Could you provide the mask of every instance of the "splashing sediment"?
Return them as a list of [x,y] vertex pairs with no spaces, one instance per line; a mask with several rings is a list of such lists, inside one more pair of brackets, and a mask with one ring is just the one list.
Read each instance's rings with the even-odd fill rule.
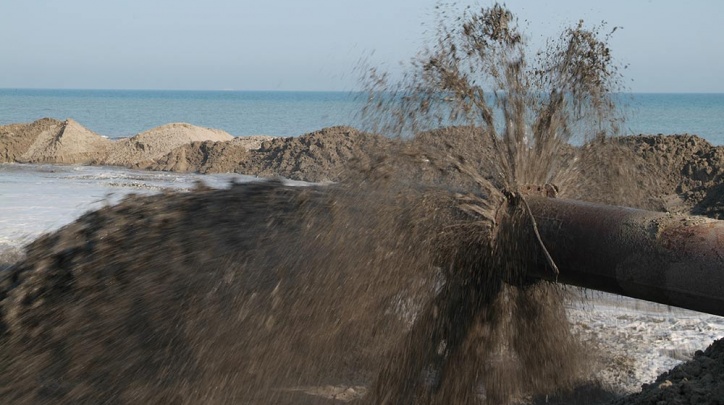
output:
[[[611,94],[620,87],[620,76],[607,44],[610,34],[600,35],[605,25],[587,29],[582,22],[567,30],[533,58],[528,58],[529,47],[512,13],[499,4],[477,11],[467,8],[460,17],[440,22],[435,42],[414,58],[406,75],[398,82],[392,84],[386,75],[372,68],[369,72],[370,104],[365,112],[380,129],[402,137],[432,130],[440,137],[441,148],[419,148],[418,153],[441,171],[453,169],[473,183],[478,199],[460,201],[459,209],[474,213],[491,231],[474,246],[463,248],[443,266],[447,269],[444,288],[427,306],[406,339],[379,376],[370,398],[371,403],[505,403],[528,396],[568,389],[585,374],[582,351],[570,333],[562,303],[563,295],[554,284],[526,284],[525,261],[542,242],[532,239],[535,229],[521,229],[519,216],[531,216],[522,192],[525,185],[559,184],[565,193],[573,193],[581,179],[577,171],[587,163],[581,161],[581,149],[571,147],[571,142],[601,142],[618,131],[618,116]],[[469,143],[461,145],[436,127],[452,125]],[[465,155],[466,149],[484,146],[487,151],[476,159]]]
[[134,198],[89,214],[55,234],[44,236],[29,246],[27,258],[9,270],[1,285],[3,340],[0,350],[0,395],[16,403],[140,402],[217,403],[299,403],[300,387],[340,384],[369,386],[364,400],[371,403],[490,404],[510,403],[565,389],[586,376],[585,356],[570,331],[563,307],[564,293],[554,284],[528,282],[525,261],[538,247],[531,230],[518,225],[526,214],[522,185],[558,183],[564,193],[576,190],[579,150],[568,145],[573,138],[598,139],[615,131],[610,93],[619,80],[604,37],[580,24],[566,32],[537,58],[527,59],[528,47],[511,12],[499,5],[477,11],[467,10],[452,25],[440,24],[437,41],[412,61],[410,73],[395,85],[376,72],[370,73],[371,103],[366,113],[380,131],[399,138],[335,186],[294,189],[275,182],[236,185],[227,190],[196,190],[191,193]]

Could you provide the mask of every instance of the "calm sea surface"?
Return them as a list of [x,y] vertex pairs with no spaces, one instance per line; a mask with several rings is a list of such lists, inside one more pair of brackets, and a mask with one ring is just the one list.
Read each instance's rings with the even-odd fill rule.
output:
[[332,126],[352,123],[362,102],[359,94],[340,92],[177,91],[79,90],[56,90],[0,89],[0,124],[32,121],[46,116],[59,119],[72,118],[95,132],[113,138],[134,135],[139,132],[171,122],[184,122],[205,127],[222,129],[235,136],[256,135],[294,136]]
[[[236,136],[259,134],[282,136],[295,136],[333,125],[349,125],[361,127],[358,114],[366,98],[360,93],[336,92],[261,92],[239,91],[153,91],[115,90],[52,90],[0,89],[0,124],[32,121],[44,117],[61,119],[72,118],[93,131],[111,138],[127,136],[170,122],[186,122],[196,125],[222,129]],[[687,133],[697,134],[717,145],[724,145],[724,94],[639,94],[620,95],[621,103],[628,118],[623,126],[624,134],[664,134]]]

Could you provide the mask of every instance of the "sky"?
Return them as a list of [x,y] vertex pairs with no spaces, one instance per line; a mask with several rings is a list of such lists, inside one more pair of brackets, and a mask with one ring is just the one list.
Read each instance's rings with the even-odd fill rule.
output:
[[[435,0],[77,0],[0,0],[0,88],[251,90],[358,90],[360,61],[395,72],[432,38],[436,21]],[[628,89],[635,92],[724,92],[724,0],[556,0],[509,0],[504,3],[517,15],[533,47],[581,19],[591,25],[606,21],[609,27],[619,26],[610,43],[616,61],[629,67],[623,71]],[[457,5],[489,6],[493,2],[464,0]]]

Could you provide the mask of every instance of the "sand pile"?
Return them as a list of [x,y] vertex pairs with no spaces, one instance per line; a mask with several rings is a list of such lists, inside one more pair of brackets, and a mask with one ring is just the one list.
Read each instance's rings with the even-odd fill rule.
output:
[[27,163],[55,163],[86,164],[99,163],[108,152],[111,145],[110,141],[90,131],[71,119],[62,122],[50,119],[43,119],[30,124],[14,124],[0,128],[0,144],[4,150],[4,161],[9,162],[13,161]]
[[[394,140],[347,127],[333,127],[291,138],[276,138],[264,136],[234,138],[222,131],[197,127],[187,124],[168,124],[126,139],[110,141],[89,131],[73,120],[62,121],[43,119],[30,124],[13,124],[0,127],[0,160],[7,162],[100,164],[169,171],[209,173],[235,173],[265,177],[279,176],[302,181],[339,181],[351,174],[349,169],[358,170],[394,156],[392,150],[418,156],[420,160],[434,160],[434,156],[423,156],[422,150],[435,150],[442,154],[455,154],[457,161],[464,161],[469,170],[484,174],[493,172],[493,148],[484,142],[479,130],[463,127],[452,127],[421,133],[411,141]],[[724,218],[722,177],[724,173],[724,147],[715,147],[695,135],[652,136],[642,135],[608,139],[604,142],[592,142],[580,148],[560,148],[557,159],[568,162],[560,186],[566,197],[605,203],[613,203],[650,209],[687,212],[694,207],[693,213]],[[466,175],[460,175],[460,168],[443,164],[447,175],[442,181],[451,189],[474,191],[475,183]],[[407,169],[420,171],[415,181],[439,180],[439,166],[414,164]],[[636,187],[614,182],[611,178],[627,178],[636,183]]]
[[[494,148],[485,142],[480,129],[464,127],[452,127],[423,132],[410,140],[395,140],[345,127],[334,127],[292,138],[273,138],[260,143],[258,150],[251,150],[243,137],[224,142],[191,143],[178,148],[145,169],[208,173],[232,172],[263,177],[279,176],[302,181],[339,181],[359,170],[386,160],[390,168],[403,166],[411,181],[433,184],[453,190],[478,191],[477,184],[465,171],[487,174],[494,172]],[[705,140],[694,135],[651,136],[642,135],[612,138],[601,141],[593,141],[579,148],[559,148],[556,159],[564,162],[559,186],[564,197],[603,203],[624,205],[661,211],[688,212],[694,207],[694,213],[720,218],[724,210],[719,194],[724,194],[722,183],[724,147],[714,147]],[[441,162],[440,156],[454,156],[455,164]],[[458,162],[464,162],[465,168],[459,167]]]
[[343,178],[344,173],[351,165],[362,166],[369,165],[371,156],[385,150],[390,143],[388,139],[382,136],[364,133],[349,127],[332,127],[293,138],[278,138],[263,143],[258,151],[251,154],[248,160],[241,162],[238,172],[266,177],[278,175],[292,179],[316,182],[323,181],[336,181]]
[[144,166],[155,160],[163,157],[174,149],[193,142],[214,141],[228,141],[234,138],[224,131],[199,127],[183,123],[171,123],[141,133],[130,138],[117,141],[108,156],[104,160],[104,164],[124,166]]
[[[80,164],[117,165],[129,167],[140,167],[149,165],[156,159],[163,157],[174,149],[193,142],[212,141],[216,142],[232,140],[232,136],[221,130],[203,128],[181,123],[168,124],[142,133],[130,138],[112,141],[92,132],[73,120],[60,121],[45,118],[29,124],[13,124],[0,127],[0,146],[2,162]],[[259,138],[243,144],[253,147],[260,142]]]
[[46,132],[57,134],[59,126],[63,124],[59,121],[49,118],[45,118],[29,124],[22,124],[22,123],[0,126],[0,162],[18,162],[22,160],[22,156],[39,136]]
[[29,124],[16,124],[0,127],[0,145],[4,162],[47,163],[70,163],[112,165],[155,170],[209,173],[221,173],[232,172],[263,177],[281,176],[290,179],[308,181],[340,181],[349,168],[369,166],[375,155],[388,152],[391,141],[383,136],[368,134],[349,127],[333,127],[297,137],[277,138],[269,136],[233,137],[224,131],[198,127],[187,124],[168,124],[142,133],[130,138],[110,141],[87,130],[71,119],[63,123],[48,118]]
[[142,167],[149,170],[173,171],[178,172],[219,173],[232,173],[238,170],[239,162],[249,157],[249,148],[242,138],[236,138],[230,141],[220,142],[209,141],[203,142],[195,142],[176,148],[163,157]]
[[724,189],[722,185],[724,177],[724,146],[715,147],[705,140],[695,135],[683,134],[685,135],[623,137],[622,142],[632,148],[637,156],[641,157],[649,164],[659,169],[666,188],[672,187],[678,196],[691,207],[694,214],[705,215],[719,219],[724,219]]
[[327,181],[340,181],[351,167],[368,166],[373,156],[384,153],[393,141],[381,136],[364,133],[349,127],[331,127],[297,137],[280,138],[252,139],[251,145],[258,144],[257,148],[250,148],[250,140],[241,137],[230,141],[214,143],[195,143],[177,149],[147,168],[155,170],[190,171],[205,173],[215,173],[232,172],[263,177],[281,176],[290,179],[314,182]]

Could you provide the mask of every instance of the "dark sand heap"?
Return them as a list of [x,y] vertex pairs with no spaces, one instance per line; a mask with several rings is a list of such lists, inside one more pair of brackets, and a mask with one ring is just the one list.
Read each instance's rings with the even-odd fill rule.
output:
[[175,149],[146,168],[154,170],[189,171],[204,173],[220,173],[231,172],[264,177],[280,176],[291,179],[316,182],[325,181],[338,181],[344,177],[350,164],[368,165],[372,155],[386,150],[392,142],[385,137],[365,133],[349,127],[331,127],[297,137],[279,138],[271,138],[260,142],[257,148],[251,149],[243,143],[246,138],[238,138],[225,142],[208,142],[188,144]]
[[642,391],[616,401],[616,405],[671,404],[703,404],[720,405],[724,404],[724,338],[711,344],[706,350],[696,352],[692,360],[684,363],[661,375],[652,384],[644,384]]

